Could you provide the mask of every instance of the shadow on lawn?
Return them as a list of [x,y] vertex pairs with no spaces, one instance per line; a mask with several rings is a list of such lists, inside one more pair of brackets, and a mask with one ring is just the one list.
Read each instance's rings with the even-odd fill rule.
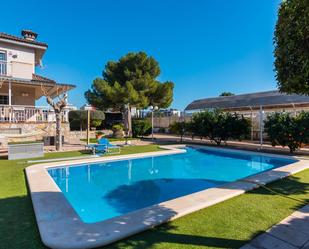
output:
[[[294,197],[296,202],[297,200],[297,195],[304,195],[308,193],[309,191],[309,183],[305,182],[301,182],[299,177],[294,176],[291,176],[284,178],[268,184],[266,186],[268,189],[261,187],[257,189],[248,192],[248,193],[257,194],[272,195],[281,194],[281,195],[289,197],[289,196],[293,195],[293,199]],[[302,202],[302,206],[307,203],[309,202],[309,198],[305,198],[304,200],[303,198],[298,202]]]
[[18,197],[13,197],[2,199],[0,199],[0,232],[1,236],[0,247],[2,249],[44,249],[46,248],[41,242],[35,219],[31,201],[31,198],[28,196],[20,196]]
[[238,248],[246,243],[248,241],[242,240],[232,239],[212,237],[200,235],[185,234],[177,233],[172,231],[178,228],[171,223],[167,223],[151,230],[142,233],[134,236],[127,239],[111,245],[106,248],[110,248],[108,249],[125,248],[144,249],[164,243],[169,243],[170,245],[165,248],[173,248],[173,244],[178,244],[176,248],[182,248],[181,244],[189,246],[192,248],[213,247],[218,248]]
[[26,186],[27,194],[25,195],[17,196],[6,198],[0,198],[0,241],[0,249],[47,249],[41,241],[40,236],[35,217],[31,199],[27,182],[25,173],[24,178]]

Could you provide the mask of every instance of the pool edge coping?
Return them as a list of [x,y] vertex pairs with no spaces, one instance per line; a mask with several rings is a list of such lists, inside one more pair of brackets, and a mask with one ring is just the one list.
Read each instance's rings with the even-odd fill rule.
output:
[[80,219],[59,188],[47,172],[47,168],[52,168],[85,164],[149,157],[175,154],[185,152],[181,148],[187,145],[176,145],[159,146],[165,150],[160,151],[87,159],[37,164],[26,167],[26,174],[35,214],[42,241],[48,247],[60,249],[72,249],[91,248],[106,245],[116,241],[158,225],[221,202],[244,193],[257,187],[299,172],[308,168],[309,161],[300,159],[296,156],[289,156],[267,153],[262,153],[236,149],[222,148],[217,148],[201,145],[188,145],[192,147],[206,148],[212,150],[221,150],[260,155],[297,160],[296,162],[251,176],[245,178],[234,182],[211,188],[164,202],[117,217],[95,223],[84,223]]

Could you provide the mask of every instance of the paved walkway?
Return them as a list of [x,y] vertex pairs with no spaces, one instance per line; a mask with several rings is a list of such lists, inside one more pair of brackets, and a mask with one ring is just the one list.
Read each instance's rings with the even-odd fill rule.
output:
[[309,204],[301,209],[295,212],[291,215],[283,220],[281,222],[274,226],[264,233],[255,238],[246,245],[240,248],[243,249],[309,249]]

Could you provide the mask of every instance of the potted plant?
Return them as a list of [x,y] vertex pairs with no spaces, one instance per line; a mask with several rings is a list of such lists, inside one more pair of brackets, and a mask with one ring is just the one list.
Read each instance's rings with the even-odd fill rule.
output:
[[113,136],[113,137],[118,138],[123,138],[124,136],[123,125],[119,124],[116,124],[112,126]]
[[91,121],[91,130],[95,131],[102,123],[102,120],[94,119]]

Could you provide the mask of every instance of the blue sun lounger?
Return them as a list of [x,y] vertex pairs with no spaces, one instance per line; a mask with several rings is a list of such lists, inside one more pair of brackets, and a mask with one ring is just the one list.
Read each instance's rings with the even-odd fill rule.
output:
[[99,152],[105,154],[116,154],[120,153],[120,147],[115,145],[111,144],[108,139],[104,138],[100,138],[102,139],[99,139],[97,144],[94,144],[86,145],[86,149],[88,149],[92,150],[93,154],[95,154]]

